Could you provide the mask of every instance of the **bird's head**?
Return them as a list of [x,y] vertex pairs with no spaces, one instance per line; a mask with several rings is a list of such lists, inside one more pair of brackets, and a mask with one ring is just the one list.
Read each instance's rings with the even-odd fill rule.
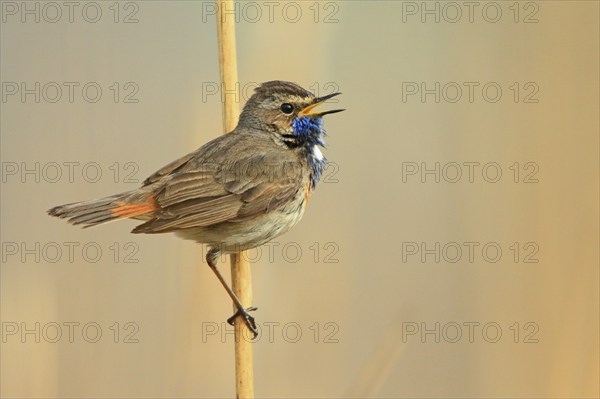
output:
[[343,111],[342,109],[323,111],[314,110],[318,105],[341,93],[335,93],[318,97],[294,83],[283,81],[272,81],[261,84],[246,104],[240,117],[240,125],[274,133],[290,146],[305,142],[305,139],[318,138],[321,133],[322,116]]
[[324,111],[314,110],[318,105],[341,93],[335,93],[318,97],[294,83],[283,81],[272,81],[261,84],[246,104],[240,116],[239,126],[261,131],[272,135],[276,141],[305,155],[309,166],[311,168],[310,181],[311,187],[314,189],[325,167],[327,161],[319,149],[325,146],[323,139],[325,132],[322,127],[322,116],[343,111],[343,109]]

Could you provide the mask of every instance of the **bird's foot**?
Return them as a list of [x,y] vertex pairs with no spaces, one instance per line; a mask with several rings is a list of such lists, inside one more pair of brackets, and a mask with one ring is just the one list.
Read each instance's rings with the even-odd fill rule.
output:
[[256,326],[255,319],[252,315],[249,314],[250,311],[256,311],[258,307],[250,307],[246,309],[241,308],[232,316],[226,321],[233,326],[235,320],[238,316],[242,316],[247,327],[252,331],[254,340],[257,337],[258,331]]

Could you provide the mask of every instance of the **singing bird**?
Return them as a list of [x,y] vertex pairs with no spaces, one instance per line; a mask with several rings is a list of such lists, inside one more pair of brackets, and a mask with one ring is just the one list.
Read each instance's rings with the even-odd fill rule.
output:
[[129,218],[144,220],[131,232],[151,234],[173,232],[180,237],[209,245],[206,261],[237,306],[237,312],[227,321],[231,324],[240,315],[256,337],[257,331],[254,317],[248,313],[256,307],[245,309],[217,268],[216,262],[221,254],[229,254],[257,247],[290,230],[302,218],[306,206],[327,163],[319,147],[325,147],[322,116],[343,111],[343,109],[317,112],[314,107],[341,93],[335,93],[318,97],[294,83],[283,81],[271,81],[259,85],[242,110],[237,127],[229,134],[221,135],[193,152],[170,163],[147,178],[139,188],[100,199],[57,206],[47,211],[50,215],[67,219],[71,224],[91,227],[118,219]]

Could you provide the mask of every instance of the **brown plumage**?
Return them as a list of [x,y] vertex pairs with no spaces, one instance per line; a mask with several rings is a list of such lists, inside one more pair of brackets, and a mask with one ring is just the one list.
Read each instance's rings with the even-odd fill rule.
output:
[[[258,246],[289,230],[300,220],[311,192],[311,179],[315,178],[314,162],[325,163],[315,143],[319,143],[321,131],[317,128],[306,133],[295,131],[293,125],[295,118],[309,118],[318,128],[322,115],[340,111],[312,112],[313,107],[334,95],[318,98],[294,83],[279,81],[263,83],[245,105],[237,127],[230,133],[216,138],[195,151],[180,158],[160,169],[145,180],[140,188],[97,200],[61,205],[48,210],[50,215],[68,219],[69,223],[89,227],[123,218],[139,219],[145,221],[133,229],[133,233],[157,233],[174,232],[181,237],[208,244],[211,248],[207,257],[209,265],[218,273],[214,262],[221,253],[232,253]],[[252,318],[232,295],[249,326],[255,331]],[[225,285],[230,295],[232,291]]]

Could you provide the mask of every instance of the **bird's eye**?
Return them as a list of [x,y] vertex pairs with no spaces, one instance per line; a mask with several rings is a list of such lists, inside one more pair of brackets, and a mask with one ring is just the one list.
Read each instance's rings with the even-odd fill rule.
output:
[[287,103],[283,103],[280,108],[282,112],[286,114],[290,114],[293,112],[294,108],[291,104]]

